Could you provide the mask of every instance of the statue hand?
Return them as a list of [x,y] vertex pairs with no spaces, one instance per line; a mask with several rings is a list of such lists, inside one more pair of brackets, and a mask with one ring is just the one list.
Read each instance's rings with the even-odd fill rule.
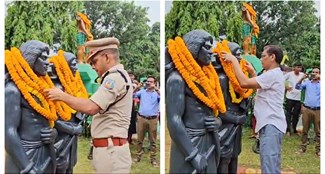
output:
[[83,127],[82,126],[78,124],[78,125],[73,127],[73,135],[80,135],[82,133],[83,129]]
[[237,117],[237,124],[240,125],[245,124],[247,120],[247,115],[241,115]]
[[208,164],[207,161],[206,157],[202,155],[199,153],[192,159],[191,163],[196,170],[197,173],[202,173],[206,168]]
[[57,130],[52,128],[46,127],[48,128],[43,128],[40,130],[41,134],[41,141],[45,144],[47,144],[54,143],[55,139],[57,136]]
[[24,169],[20,171],[20,174],[39,174],[43,173],[42,171],[34,166],[34,162],[30,162]]
[[218,126],[216,118],[212,116],[207,116],[209,117],[205,117],[205,126],[207,130],[207,131],[212,132],[218,129],[219,128],[219,124]]
[[39,169],[34,166],[28,173],[29,174],[39,174],[43,173],[43,172],[39,170]]

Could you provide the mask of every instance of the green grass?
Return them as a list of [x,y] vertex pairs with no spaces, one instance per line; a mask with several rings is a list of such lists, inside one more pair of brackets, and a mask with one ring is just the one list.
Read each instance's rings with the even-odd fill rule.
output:
[[[90,138],[79,137],[78,141],[78,160],[77,164],[74,169],[74,173],[95,173],[95,169],[94,171],[92,164],[92,161],[87,158],[89,152],[90,142]],[[151,166],[150,160],[150,156],[149,152],[146,147],[148,147],[149,143],[146,137],[144,144],[145,149],[145,153],[142,158],[142,160],[138,163],[132,163],[131,173],[159,173],[160,168],[155,168]],[[158,162],[160,158],[160,154],[159,152],[160,146],[159,139],[157,139],[157,151],[158,149],[157,157]],[[130,145],[131,150],[132,160],[135,156],[135,145]],[[135,140],[132,141],[135,142]]]
[[[282,162],[281,166],[283,171],[292,171],[303,174],[310,173],[320,173],[320,159],[315,154],[315,144],[313,141],[307,148],[307,153],[300,155],[294,153],[299,149],[300,141],[300,136],[285,136],[283,140],[282,151]],[[239,157],[239,166],[244,166],[249,168],[260,169],[260,159],[258,154],[256,154],[252,151],[252,147],[256,139],[251,139],[249,138],[252,133],[252,129],[246,128],[243,129],[242,146],[242,151]],[[166,167],[165,172],[168,173],[169,163],[170,139],[167,128],[166,129],[166,142],[165,146],[166,150],[165,163]]]

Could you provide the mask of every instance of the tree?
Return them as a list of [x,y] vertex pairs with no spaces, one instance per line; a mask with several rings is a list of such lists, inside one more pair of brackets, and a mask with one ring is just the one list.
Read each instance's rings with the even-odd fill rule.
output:
[[157,72],[156,64],[159,59],[160,37],[159,39],[160,32],[159,28],[160,24],[156,23],[150,28],[147,23],[149,20],[147,16],[147,8],[137,6],[132,2],[104,1],[91,1],[85,3],[87,13],[92,22],[93,27],[92,32],[95,38],[111,37],[113,36],[119,39],[120,43],[120,54],[121,60],[127,70],[132,70],[139,77],[144,77],[150,75],[159,76],[159,69]]
[[56,43],[60,43],[63,50],[71,52],[75,52],[76,46],[76,37],[77,31],[76,26],[75,15],[76,11],[80,11],[83,7],[83,3],[81,2],[58,1],[54,2],[48,1],[14,1],[8,4],[7,14],[5,18],[5,48],[8,49],[11,47],[19,47],[20,45],[28,40],[39,40],[50,45],[50,46]]
[[241,13],[238,12],[238,8],[242,8],[238,5],[242,2],[209,1],[173,1],[173,6],[170,12],[166,16],[165,24],[166,32],[165,38],[167,43],[168,40],[177,36],[182,36],[188,32],[195,29],[201,29],[205,30],[211,34],[216,38],[219,38],[219,35],[226,35],[228,40],[230,40],[234,42],[241,43],[241,25],[242,27]]
[[319,20],[315,14],[314,1],[272,1],[260,2],[254,1],[254,7],[257,12],[258,18],[258,23],[261,29],[257,46],[259,55],[262,51],[265,45],[272,44],[280,45],[284,51],[285,49],[291,61],[287,63],[291,66],[294,62],[301,62],[305,67],[318,66],[320,65],[320,33]]

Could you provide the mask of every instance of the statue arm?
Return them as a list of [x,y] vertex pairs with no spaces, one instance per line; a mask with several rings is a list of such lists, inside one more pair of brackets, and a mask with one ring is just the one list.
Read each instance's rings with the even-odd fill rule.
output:
[[178,73],[179,72],[173,71],[169,76],[169,77],[166,82],[166,107],[167,121],[167,125],[171,138],[173,141],[185,155],[186,157],[194,151],[194,148],[190,139],[186,132],[185,127],[182,121],[182,117],[184,113],[185,107],[185,83],[184,81]]
[[85,28],[85,23],[79,16],[79,19],[77,19],[80,24],[80,28],[79,28],[83,33],[87,34],[86,27]]
[[248,10],[246,8],[245,12],[246,18],[249,22],[251,25],[252,26],[254,26],[254,22],[252,21],[251,16]]
[[231,123],[237,125],[239,124],[240,125],[244,124],[246,122],[247,116],[246,114],[240,115],[235,115],[229,112],[227,112],[223,114],[221,113],[220,112],[220,117],[223,123]]
[[73,135],[77,135],[81,134],[82,130],[82,126],[77,124],[61,120],[57,120],[55,124],[55,127],[58,131],[67,133],[68,134]]
[[21,122],[21,99],[22,97],[19,91],[16,86],[15,87],[12,83],[7,86],[6,85],[5,92],[5,149],[6,151],[11,157],[17,165],[21,170],[25,169],[32,163],[28,158],[26,153],[20,141],[20,137],[18,133],[18,129]]

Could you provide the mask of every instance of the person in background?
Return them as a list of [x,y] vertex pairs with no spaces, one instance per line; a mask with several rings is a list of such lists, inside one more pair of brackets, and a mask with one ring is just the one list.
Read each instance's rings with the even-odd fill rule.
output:
[[143,154],[143,142],[146,132],[150,132],[149,133],[150,148],[151,154],[150,153],[151,163],[154,167],[158,167],[158,165],[156,157],[157,151],[156,147],[157,129],[158,114],[160,98],[160,94],[159,89],[155,87],[156,79],[152,76],[148,76],[146,82],[146,88],[139,91],[134,94],[134,98],[139,99],[140,101],[140,105],[138,117],[137,122],[137,133],[138,137],[137,144],[136,157],[133,162],[140,162]]
[[296,152],[299,154],[305,153],[307,148],[308,140],[308,133],[310,128],[310,124],[313,120],[314,126],[314,128],[316,136],[316,142],[315,146],[316,154],[319,158],[320,156],[320,70],[318,67],[314,67],[316,68],[313,68],[312,72],[309,77],[309,80],[307,80],[302,83],[302,81],[308,77],[307,73],[298,81],[295,87],[297,89],[301,89],[299,90],[305,89],[304,109],[302,113],[303,133],[301,140],[301,146],[299,150]]
[[[128,131],[128,137],[127,137],[129,144],[132,144],[132,135],[136,133],[136,125],[137,113],[136,100],[135,102],[133,98],[132,101],[133,99],[132,105],[133,103],[132,108],[130,124]],[[136,91],[137,86],[136,81],[136,77],[132,71],[128,71],[129,76],[132,82],[132,86],[134,91],[132,92],[135,93]]]
[[297,130],[296,129],[299,118],[301,106],[300,102],[301,94],[301,90],[295,88],[296,84],[304,75],[305,74],[301,72],[302,65],[300,63],[296,63],[294,66],[294,70],[290,72],[285,74],[285,81],[286,79],[285,86],[287,92],[286,95],[286,111],[287,111],[286,115],[287,127],[286,134],[290,136],[290,134],[297,134]]

